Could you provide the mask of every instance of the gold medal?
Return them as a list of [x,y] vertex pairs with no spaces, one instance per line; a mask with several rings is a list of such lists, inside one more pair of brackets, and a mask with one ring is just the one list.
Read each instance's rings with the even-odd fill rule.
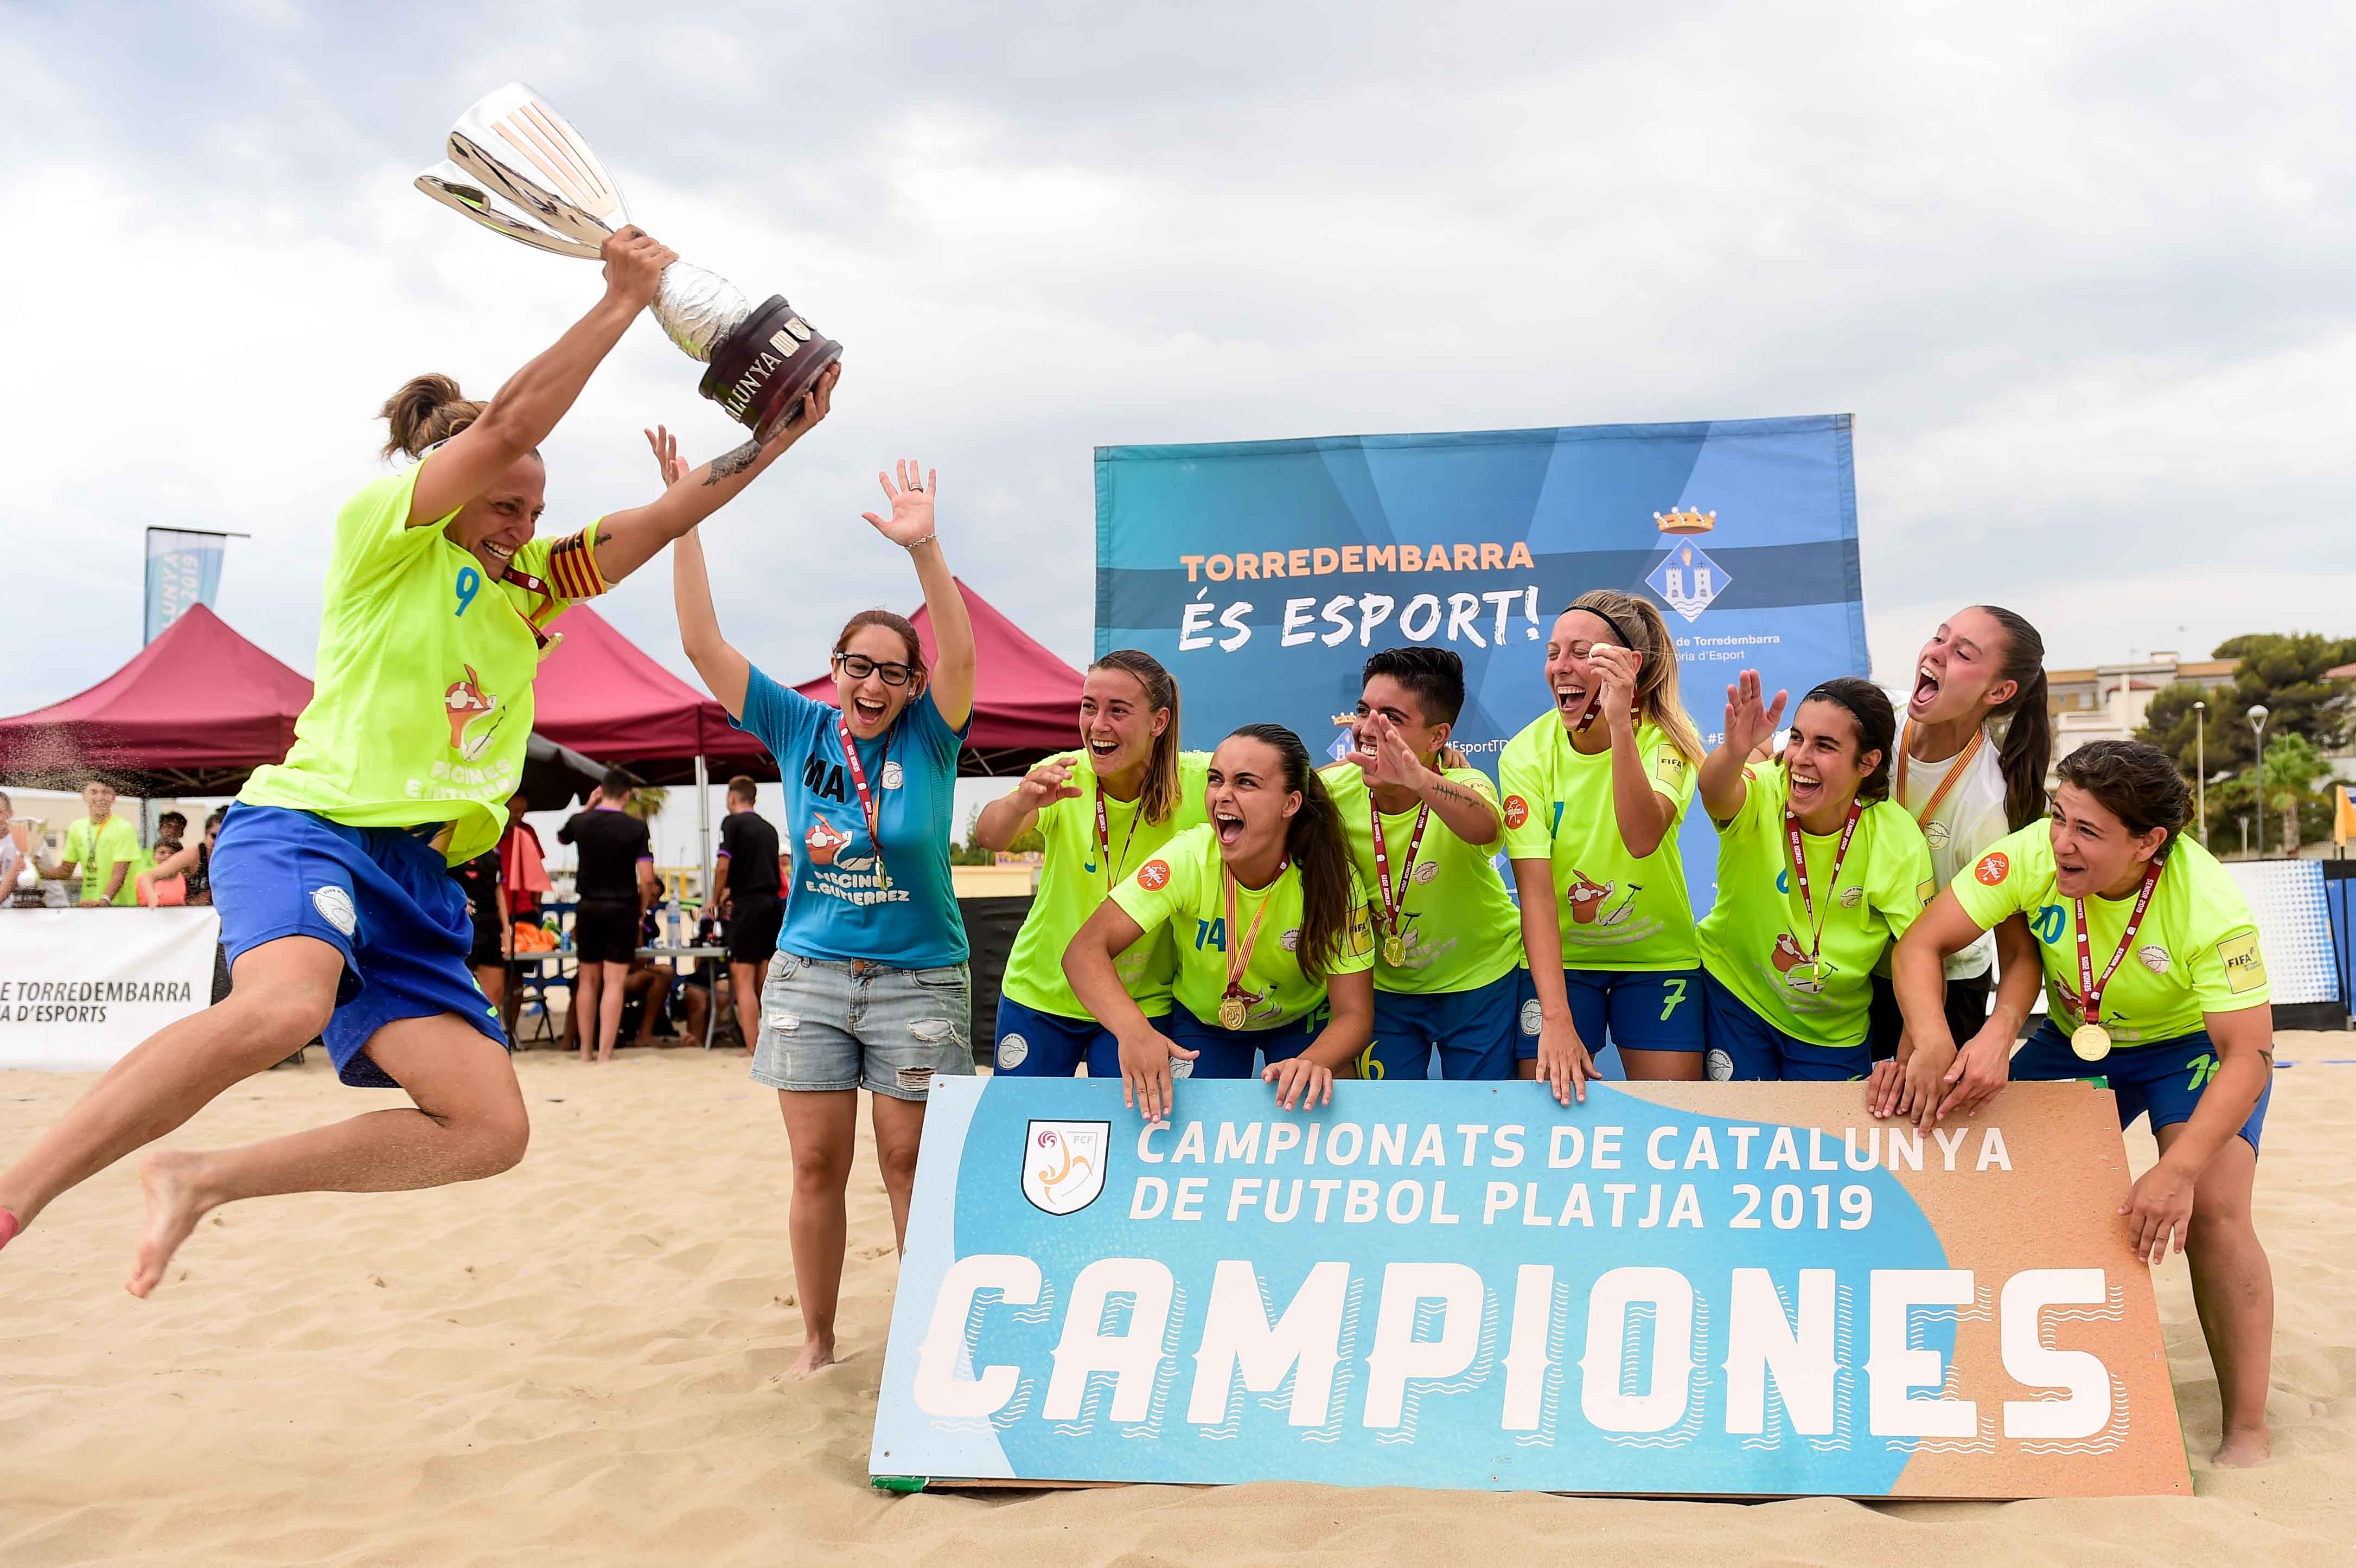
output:
[[2097,1023],[2088,1022],[2081,1025],[2072,1034],[2070,1043],[2073,1053],[2082,1060],[2090,1062],[2099,1061],[2107,1056],[2112,1049],[2112,1040],[2108,1031]]
[[1395,968],[1403,966],[1406,955],[1406,944],[1399,934],[1393,933],[1386,935],[1383,944],[1383,960],[1387,965]]
[[1248,1006],[1242,997],[1234,996],[1223,997],[1218,1008],[1218,1021],[1223,1028],[1232,1031],[1243,1029],[1248,1019]]

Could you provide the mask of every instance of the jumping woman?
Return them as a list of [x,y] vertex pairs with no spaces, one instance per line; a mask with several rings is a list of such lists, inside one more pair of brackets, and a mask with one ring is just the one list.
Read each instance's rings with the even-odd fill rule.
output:
[[903,460],[894,476],[879,475],[891,514],[864,518],[911,558],[937,636],[937,658],[928,669],[915,626],[889,611],[857,613],[836,638],[831,657],[839,709],[776,683],[721,635],[700,540],[683,539],[674,556],[675,603],[685,651],[714,697],[779,763],[796,879],[766,980],[751,1077],[778,1092],[795,1172],[789,1230],[806,1341],[790,1375],[803,1377],[835,1361],[835,1322],[846,1236],[845,1196],[855,1148],[859,1089],[870,1090],[877,1156],[902,1246],[927,1094],[937,1076],[970,1074],[968,943],[952,888],[948,847],[957,762],[970,717],[976,673],[975,644],[966,608],[936,535],[937,477]]
[[[1914,680],[1903,698],[1892,796],[1922,828],[1938,885],[1944,888],[1998,838],[2044,818],[2051,742],[2041,635],[2009,609],[1980,604],[1958,611],[1941,625],[1919,654]],[[1937,1094],[1916,1093],[1917,1119],[1924,1125],[1967,1103],[1976,1104],[1997,1083],[2035,1002],[2040,967],[2027,921],[2015,915],[1945,961],[1948,1030],[1965,1048],[1948,1069],[1956,1082]],[[1871,1017],[1876,1111],[1893,1114],[1898,1089],[1893,1072],[1878,1065],[1894,1056],[1903,1024],[1890,982],[1876,976]],[[2003,979],[1991,1017],[1990,997],[2000,956]],[[1929,1060],[1917,1053],[1915,1069],[1927,1072]]]
[[[1087,671],[1079,709],[1080,750],[1049,759],[1032,771],[1013,793],[983,807],[974,825],[974,840],[986,849],[1003,849],[1036,822],[1045,844],[1038,890],[1006,964],[996,1022],[996,1070],[1008,1076],[1071,1076],[1084,1061],[1091,1077],[1119,1077],[1119,1042],[1110,1029],[1089,1016],[1065,976],[1062,959],[1072,939],[1115,886],[1183,829],[1202,824],[1208,754],[1180,752],[1176,682],[1155,658],[1139,650],[1117,649],[1098,659]],[[1149,1019],[1165,1019],[1171,1008],[1176,952],[1167,928],[1156,928],[1117,958],[1122,987]]]
[[600,304],[485,403],[464,400],[446,377],[417,377],[386,402],[387,452],[418,460],[362,487],[338,512],[328,569],[315,690],[285,763],[256,772],[222,824],[209,867],[234,984],[225,1001],[160,1031],[114,1066],[0,1181],[0,1244],[63,1191],[180,1125],[234,1083],[277,1062],[321,1033],[345,1083],[403,1089],[413,1104],[236,1149],[150,1154],[142,1164],[148,1215],[127,1287],[144,1297],[203,1213],[233,1200],[305,1190],[405,1190],[481,1178],[512,1168],[525,1151],[529,1124],[498,1017],[466,969],[472,933],[461,889],[444,872],[498,843],[523,763],[546,627],[572,600],[602,592],[738,493],[826,411],[828,388],[767,447],[748,443],[670,485],[657,500],[554,539],[534,536],[547,475],[537,449],[653,293],[672,251],[631,228],[604,245],[607,290]]
[[1697,949],[1677,835],[1702,755],[1698,734],[1679,701],[1676,658],[1666,625],[1649,600],[1601,589],[1582,595],[1556,620],[1547,643],[1546,674],[1554,706],[1508,742],[1499,761],[1505,845],[1519,896],[1519,920],[1542,1023],[1537,1038],[1520,1038],[1521,1074],[1538,1077],[1566,1104],[1595,1071],[1591,1053],[1613,1042],[1631,1080],[1693,1080],[1702,1076],[1704,1043]]
[[1744,1080],[1845,1081],[1864,1079],[1871,1066],[1867,1035],[1872,973],[1936,891],[1923,835],[1905,810],[1888,799],[1895,723],[1888,696],[1866,680],[1846,677],[1819,684],[1798,704],[1784,752],[1767,763],[1746,763],[1756,747],[1772,739],[1785,707],[1785,692],[1763,704],[1758,673],[1745,670],[1728,692],[1724,738],[1698,770],[1699,794],[1720,835],[1718,897],[1698,928],[1711,1077]]
[[2190,812],[2190,792],[2168,754],[2139,741],[2094,741],[2062,758],[2051,816],[1997,840],[1944,891],[1899,943],[1892,974],[1908,1028],[1898,1072],[1912,1092],[1909,1058],[1932,1057],[1931,1083],[1956,1053],[1944,1003],[1942,960],[2014,915],[2029,918],[2040,948],[2050,1017],[2010,1061],[1997,1054],[1997,1082],[2106,1078],[2123,1125],[2147,1115],[2160,1155],[2121,1208],[2136,1256],[2158,1265],[2171,1249],[2188,1254],[2196,1307],[2218,1377],[2222,1416],[2219,1466],[2256,1465],[2270,1456],[2265,1411],[2275,1307],[2270,1266],[2251,1219],[2252,1190],[2273,1072],[2272,1018],[2266,969],[2253,916],[2236,884],[2182,827]]
[[[1353,871],[1346,832],[1301,741],[1282,725],[1253,724],[1235,730],[1212,754],[1205,789],[1206,824],[1180,833],[1123,881],[1087,921],[1066,952],[1063,968],[1080,1004],[1116,1035],[1125,1102],[1154,1122],[1169,1115],[1173,1076],[1247,1077],[1258,1054],[1281,1109],[1329,1104],[1333,1075],[1356,1059],[1371,1039],[1373,941],[1365,891]],[[1149,1019],[1121,981],[1119,956],[1159,928],[1169,930],[1178,953],[1173,1000],[1166,1032]]]

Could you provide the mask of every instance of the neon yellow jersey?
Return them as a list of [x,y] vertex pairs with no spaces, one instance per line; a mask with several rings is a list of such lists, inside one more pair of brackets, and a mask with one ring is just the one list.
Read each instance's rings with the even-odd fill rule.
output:
[[541,652],[537,635],[573,600],[605,591],[594,558],[595,525],[562,538],[536,537],[518,551],[502,581],[487,581],[479,560],[444,535],[455,512],[428,526],[406,527],[412,494],[431,457],[361,487],[339,510],[327,581],[314,696],[296,723],[296,739],[284,763],[255,771],[239,797],[249,804],[305,810],[349,826],[391,827],[451,822],[446,859],[460,864],[496,846],[506,828],[506,802],[519,786],[534,711],[533,685]]
[[[1405,963],[1396,969],[1383,960],[1380,949],[1386,917],[1374,852],[1370,792],[1365,774],[1356,764],[1344,762],[1320,771],[1349,836],[1355,874],[1365,889],[1376,939],[1376,987],[1394,994],[1433,995],[1474,989],[1500,979],[1523,963],[1518,913],[1492,860],[1498,844],[1468,845],[1433,814],[1427,824],[1412,869],[1402,872],[1418,811],[1383,815],[1385,841],[1405,948]],[[1444,769],[1446,779],[1472,791],[1495,809],[1496,793],[1484,774],[1471,767]]]
[[1698,962],[1696,937],[1677,831],[1694,793],[1696,773],[1658,725],[1644,721],[1634,733],[1651,787],[1672,804],[1672,821],[1651,856],[1632,855],[1620,834],[1613,801],[1611,750],[1587,756],[1577,752],[1558,715],[1549,709],[1507,742],[1499,761],[1505,853],[1513,860],[1548,860],[1557,900],[1564,965],[1567,969],[1633,970],[1691,968]]
[[1937,891],[1928,846],[1910,814],[1889,800],[1870,804],[1862,811],[1836,888],[1830,882],[1840,834],[1803,836],[1809,883],[1822,928],[1822,973],[1809,971],[1810,923],[1801,891],[1793,881],[1783,817],[1788,797],[1788,775],[1781,761],[1746,765],[1747,795],[1741,809],[1720,831],[1718,896],[1697,930],[1702,966],[1774,1028],[1801,1041],[1825,1047],[1864,1047],[1873,972]]
[[[2238,887],[2203,847],[2181,834],[2175,837],[2132,951],[2100,992],[2100,1021],[2120,1048],[2180,1038],[2204,1029],[2204,1014],[2243,1010],[2270,1002],[2269,984],[2254,920]],[[2040,947],[2050,1016],[2067,1031],[2083,1023],[2074,903],[2056,890],[2050,823],[2036,822],[1998,840],[1954,880],[1952,891],[1976,923],[1990,928],[2016,912],[2024,914]],[[2089,959],[2098,980],[2116,953],[2136,901],[2132,893],[2123,900],[2086,899]]]
[[[1150,859],[1181,831],[1205,823],[1204,796],[1209,753],[1183,752],[1178,757],[1179,796],[1171,818],[1157,824],[1141,819],[1139,802],[1104,799],[1110,864],[1106,866],[1098,843],[1096,810],[1097,775],[1086,752],[1069,752],[1052,759],[1072,765],[1071,783],[1083,792],[1076,797],[1054,801],[1040,810],[1036,823],[1044,841],[1044,861],[1034,900],[1012,946],[1001,984],[1002,994],[1020,1005],[1055,1016],[1077,1019],[1090,1016],[1071,990],[1061,964],[1069,943],[1119,880]],[[1164,1015],[1170,1009],[1176,957],[1167,926],[1151,929],[1116,960],[1126,991],[1150,1018]]]
[[[1303,1019],[1324,1003],[1325,985],[1303,976],[1295,955],[1302,918],[1301,869],[1291,864],[1265,890],[1237,887],[1236,917],[1239,929],[1230,933],[1226,918],[1221,859],[1214,830],[1205,824],[1178,834],[1111,892],[1110,898],[1147,932],[1167,929],[1176,953],[1175,1000],[1201,1020],[1215,1023],[1227,984],[1229,945],[1259,924],[1241,984],[1248,1008],[1245,1028],[1257,1031]],[[1372,929],[1365,910],[1365,891],[1353,874],[1353,913],[1328,974],[1364,973],[1374,965]]]
[[104,898],[107,882],[118,862],[126,864],[122,884],[108,902],[121,908],[138,904],[136,877],[146,866],[137,830],[120,814],[111,814],[102,827],[94,830],[88,816],[70,823],[64,836],[59,859],[76,863],[80,878],[79,901],[93,901]]

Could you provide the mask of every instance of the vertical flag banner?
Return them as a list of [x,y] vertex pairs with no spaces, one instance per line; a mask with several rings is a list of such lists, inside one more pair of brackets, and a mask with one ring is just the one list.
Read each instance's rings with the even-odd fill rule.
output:
[[146,531],[145,602],[145,642],[152,642],[194,603],[211,605],[218,592],[225,534],[151,527]]
[[[1420,642],[1448,646],[1465,659],[1468,699],[1454,741],[1493,774],[1503,743],[1552,703],[1543,681],[1545,639],[1555,617],[1580,592],[1607,587],[1647,596],[1661,607],[1676,639],[1684,699],[1708,746],[1721,731],[1725,688],[1743,667],[1759,668],[1768,691],[1869,672],[1857,539],[1850,415],[1097,449],[1098,652],[1134,645],[1163,660],[1182,684],[1183,743],[1206,749],[1240,722],[1276,720],[1294,728],[1314,751],[1338,757],[1347,740],[1331,720],[1356,700],[1361,664],[1372,649]],[[1690,811],[1682,845],[1697,913],[1711,901],[1717,847],[1705,813]]]
[[1182,1081],[1171,1120],[1147,1125],[1104,1080],[940,1079],[927,1111],[871,1450],[871,1474],[892,1478],[1228,1483],[1256,1480],[1653,1495],[2013,1498],[2192,1492],[2151,1280],[2115,1212],[2130,1186],[2114,1095],[2083,1083],[2017,1084],[1975,1118],[1932,1130],[1871,1120],[1854,1083],[1590,1084],[1586,1103],[1565,1108],[1528,1083],[1341,1083],[1318,1111],[1281,1114],[1258,1082]]

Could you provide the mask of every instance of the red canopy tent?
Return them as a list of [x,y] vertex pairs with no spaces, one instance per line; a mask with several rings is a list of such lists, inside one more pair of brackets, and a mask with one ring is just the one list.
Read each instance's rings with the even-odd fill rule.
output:
[[[95,775],[136,796],[232,795],[254,769],[282,761],[294,740],[294,722],[312,695],[312,682],[233,630],[201,603],[187,609],[159,636],[100,684],[59,703],[0,721],[0,782],[30,787],[73,789]],[[594,786],[600,766],[550,741],[536,731],[529,749],[524,784],[534,798],[560,805]]]
[[[1047,754],[1073,748],[1077,742],[1077,710],[1084,677],[985,601],[960,579],[957,581],[976,636],[979,674],[971,726],[958,772],[969,776],[1001,775],[1025,769]],[[797,685],[801,694],[835,706],[837,694],[831,672]],[[920,607],[912,619],[928,663],[938,656],[929,612]]]
[[625,768],[647,784],[677,785],[696,783],[699,758],[715,778],[741,773],[763,780],[776,780],[777,769],[755,738],[733,726],[723,707],[668,671],[587,605],[573,605],[554,624],[563,640],[541,663],[535,685],[535,731],[568,747]]

